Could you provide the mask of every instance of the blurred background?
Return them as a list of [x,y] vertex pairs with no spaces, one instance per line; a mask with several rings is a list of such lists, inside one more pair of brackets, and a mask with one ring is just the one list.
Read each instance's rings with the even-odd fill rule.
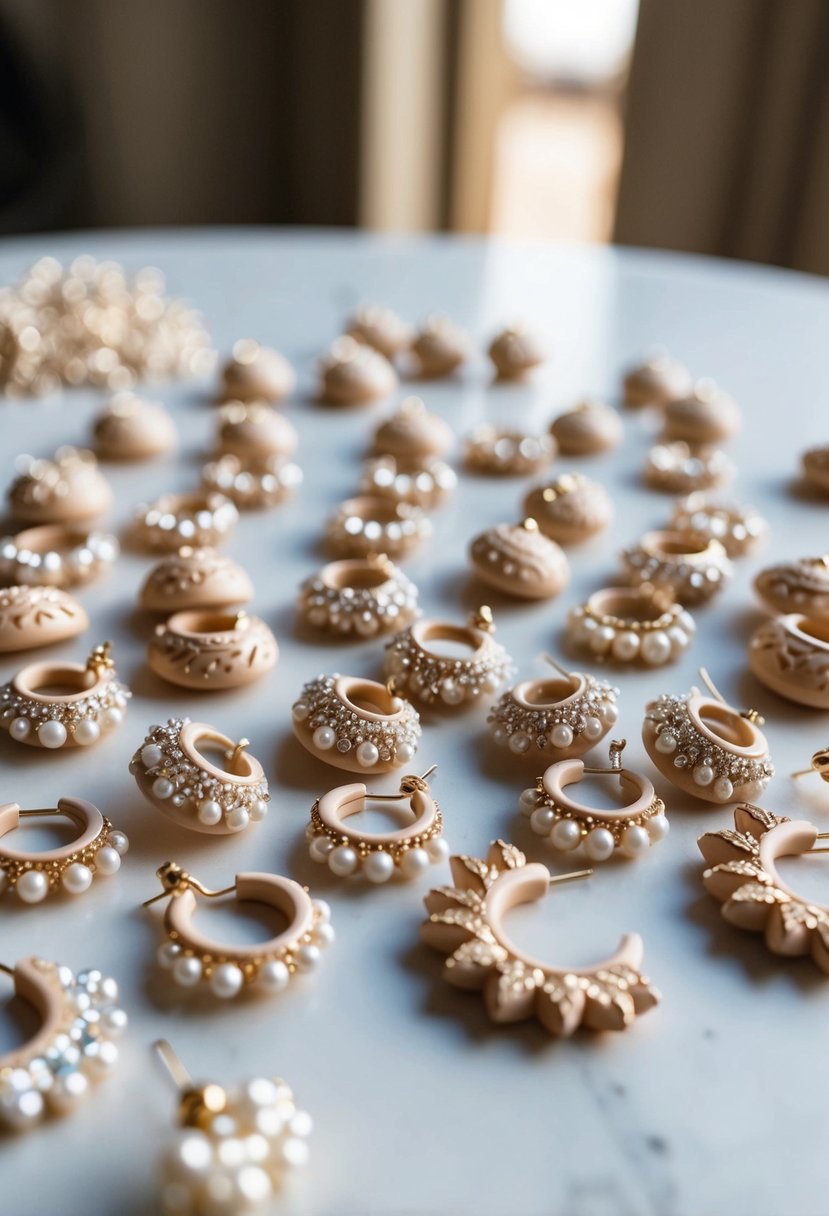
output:
[[829,274],[829,0],[140,0],[0,0],[0,233],[117,226],[216,224],[319,224],[386,230],[503,233],[513,237],[624,243],[730,256]]

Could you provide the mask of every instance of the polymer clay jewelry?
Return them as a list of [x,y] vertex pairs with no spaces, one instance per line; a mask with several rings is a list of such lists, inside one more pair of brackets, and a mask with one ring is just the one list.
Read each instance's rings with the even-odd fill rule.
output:
[[780,876],[776,864],[778,858],[826,851],[813,845],[827,836],[806,820],[792,821],[753,805],[745,804],[735,808],[734,829],[707,833],[699,838],[699,848],[709,867],[703,874],[704,887],[722,904],[723,919],[740,928],[764,934],[766,946],[772,953],[786,957],[810,955],[822,972],[829,974],[829,908],[800,896]]
[[414,332],[413,328],[396,314],[391,308],[379,305],[365,305],[354,312],[346,323],[346,335],[373,348],[390,361],[410,346]]
[[447,463],[435,458],[413,461],[406,458],[387,455],[369,459],[365,464],[359,486],[360,494],[408,503],[427,511],[442,506],[457,487],[457,475]]
[[226,454],[204,465],[201,474],[202,485],[206,490],[219,492],[233,502],[239,510],[255,510],[275,506],[292,497],[302,484],[303,476],[301,468],[295,463],[280,456],[268,456],[243,458],[233,454]]
[[[396,687],[428,705],[438,701],[451,708],[472,704],[484,694],[493,694],[515,671],[511,658],[494,637],[495,627],[491,610],[485,605],[476,612],[471,614],[466,625],[432,619],[421,619],[386,643],[385,671]],[[435,643],[449,643],[464,650],[464,657],[453,657],[443,650],[433,648]]]
[[548,435],[534,434],[484,423],[477,427],[466,436],[464,447],[464,464],[469,471],[482,475],[509,476],[527,476],[540,472],[551,462],[558,450],[555,441]]
[[[174,862],[167,862],[156,871],[164,890],[141,905],[147,907],[162,899],[169,898],[164,915],[164,939],[157,952],[157,961],[179,987],[190,988],[204,985],[217,998],[233,999],[246,987],[267,995],[285,991],[295,974],[313,971],[320,961],[322,951],[334,938],[328,905],[312,899],[307,890],[289,878],[267,873],[239,873],[233,884],[219,891],[209,890]],[[233,893],[237,901],[251,901],[273,906],[288,919],[287,928],[268,940],[251,945],[226,945],[207,936],[195,927],[192,920],[197,904],[196,893],[207,898],[216,898]]]
[[646,583],[652,586],[669,588],[684,606],[705,603],[721,590],[730,579],[733,572],[724,547],[718,540],[697,534],[660,530],[655,530],[645,534],[639,542],[623,550],[621,554],[622,565],[627,580],[634,585]]
[[13,586],[0,590],[0,653],[15,652],[55,644],[84,632],[89,627],[89,620],[85,610],[75,598],[59,588],[51,587]]
[[705,697],[696,686],[687,694],[681,696],[666,694],[647,704],[642,731],[643,742],[650,758],[663,777],[681,791],[710,802],[729,803],[758,797],[775,773],[767,741],[760,728],[764,720],[753,710],[739,711],[728,704],[714,686],[705,670],[699,672],[711,695]]
[[693,386],[690,372],[682,363],[665,352],[659,352],[642,363],[632,367],[625,373],[622,384],[624,405],[634,408],[652,406],[663,408],[671,401],[687,396]]
[[453,884],[431,890],[424,900],[428,915],[421,927],[421,940],[447,956],[443,976],[458,988],[482,990],[486,1011],[493,1021],[507,1023],[535,1017],[549,1033],[569,1037],[581,1024],[592,1030],[623,1030],[660,1001],[659,993],[641,972],[644,945],[638,934],[625,934],[613,955],[591,967],[560,969],[529,955],[513,944],[504,927],[504,914],[517,905],[543,900],[552,884],[589,875],[591,870],[555,876],[541,863],[529,863],[515,846],[500,840],[493,842],[485,859],[461,855],[450,857]]
[[396,629],[417,618],[419,614],[417,587],[384,555],[374,557],[343,560],[329,563],[301,585],[297,607],[300,617],[316,629],[342,636],[370,637]]
[[454,435],[448,424],[438,415],[428,412],[421,397],[411,396],[405,398],[395,413],[378,425],[373,438],[373,452],[378,455],[390,455],[416,461],[445,456],[454,445]]
[[89,519],[105,513],[112,505],[112,492],[108,483],[98,468],[93,452],[72,447],[60,447],[51,460],[22,456],[17,461],[18,476],[8,490],[9,511],[16,519],[33,524],[61,523],[67,524]]
[[410,350],[415,362],[417,373],[421,378],[428,379],[440,378],[452,374],[468,359],[470,345],[467,333],[447,317],[439,314],[431,314],[422,324],[411,342]]
[[319,369],[320,385],[319,394],[322,401],[336,405],[355,405],[366,404],[387,397],[397,388],[398,380],[395,369],[388,359],[372,347],[349,336],[342,336],[333,343],[328,353],[320,360]]
[[271,406],[262,402],[244,402],[234,401],[221,407],[218,413],[216,444],[219,455],[235,455],[246,461],[251,458],[280,457],[286,458],[293,456],[298,445],[298,436],[294,427],[285,415]]
[[0,963],[0,969],[13,979],[15,995],[34,1009],[40,1025],[27,1042],[0,1057],[0,1127],[15,1133],[31,1129],[48,1115],[61,1116],[73,1113],[90,1092],[90,1084],[107,1076],[118,1062],[117,1040],[127,1026],[127,1015],[118,1004],[118,986],[115,980],[94,969],[75,974],[67,967],[34,956],[21,959],[13,969]]
[[239,687],[259,679],[276,665],[279,653],[277,641],[264,621],[241,610],[231,611],[193,609],[176,612],[163,624],[156,626],[155,633],[148,646],[147,655],[148,664],[155,673],[171,683],[187,688],[213,690]]
[[748,645],[748,660],[751,671],[760,682],[788,700],[817,709],[829,709],[829,622],[814,619],[801,614],[791,614],[767,620],[753,633]]
[[558,595],[569,584],[570,574],[569,563],[561,548],[541,532],[535,520],[528,516],[522,523],[514,525],[502,524],[489,528],[471,540],[468,552],[470,565],[475,575],[485,584],[514,597],[524,599],[549,599]]
[[292,720],[295,737],[311,754],[333,766],[355,772],[384,773],[410,762],[414,755],[421,735],[420,718],[414,707],[396,693],[394,684],[385,685],[369,680],[336,674],[329,676],[322,675],[304,685],[299,698],[292,706]]
[[670,524],[671,531],[692,533],[710,539],[715,539],[722,543],[729,558],[740,557],[753,551],[768,534],[768,523],[753,507],[744,507],[724,501],[714,495],[699,491],[677,502]]
[[[538,780],[535,789],[525,790],[520,799],[521,813],[529,817],[532,832],[548,839],[553,848],[562,852],[570,852],[582,845],[587,858],[595,862],[606,860],[617,851],[631,859],[642,856],[651,846],[664,838],[670,830],[664,803],[657,795],[650,780],[638,772],[622,768],[620,756],[627,742],[623,740],[610,743],[610,768],[586,767],[581,759],[565,759],[552,764]],[[625,806],[600,809],[580,803],[566,791],[589,774],[611,774],[618,777]]]
[[188,608],[195,609],[220,608],[246,603],[253,597],[254,591],[250,578],[241,566],[211,547],[195,548],[183,545],[177,552],[161,558],[148,574],[139,594],[140,607],[153,611],[169,612]]
[[488,355],[495,368],[498,378],[505,380],[521,380],[545,361],[546,356],[543,346],[537,337],[521,325],[507,326],[493,337],[488,348]]
[[592,455],[615,448],[622,441],[623,427],[620,416],[616,410],[598,401],[586,400],[558,416],[551,424],[550,431],[562,454],[570,456],[581,456]]
[[0,540],[0,579],[11,584],[42,585],[66,588],[91,582],[101,576],[115,561],[119,553],[119,545],[115,536],[109,533],[89,531],[79,527],[60,525],[41,525]]
[[819,557],[808,557],[771,566],[760,571],[754,582],[754,588],[759,597],[772,612],[779,614],[802,613],[812,619],[829,623],[829,554]]
[[150,504],[138,507],[135,514],[135,533],[138,540],[148,549],[175,553],[183,545],[203,547],[217,545],[229,535],[238,521],[239,515],[236,506],[227,497],[214,491],[199,491],[163,495]]
[[[22,669],[0,689],[0,725],[15,741],[48,749],[95,744],[104,730],[113,728],[121,723],[131,692],[118,678],[111,655],[111,644],[106,642],[93,648],[85,664],[61,662],[51,663],[36,663]],[[53,692],[53,688],[65,688],[73,691]]]
[[[262,821],[268,813],[269,785],[260,762],[246,751],[250,741],[244,738],[236,742],[212,726],[185,718],[170,718],[165,725],[153,725],[130,761],[130,770],[144,796],[163,813],[181,826],[200,832],[217,835],[242,832],[250,823]],[[219,752],[221,759],[205,754],[207,747]]]
[[[417,878],[428,869],[430,864],[445,861],[450,852],[442,834],[442,815],[425,779],[434,771],[434,766],[421,777],[407,775],[402,778],[398,793],[393,795],[368,793],[363,783],[335,788],[317,799],[312,808],[309,827],[306,831],[311,859],[328,865],[332,873],[342,878],[358,873],[372,884],[382,884],[398,873],[404,880]],[[405,827],[384,832],[361,832],[352,825],[350,818],[365,810],[368,801],[390,802],[403,799],[409,802],[414,822]]]
[[674,494],[687,494],[699,490],[722,488],[732,480],[736,471],[734,464],[722,450],[708,445],[689,444],[683,441],[659,442],[649,450],[643,472],[644,483],[651,489]]
[[741,414],[736,402],[711,380],[698,380],[689,396],[669,401],[664,408],[664,436],[669,441],[683,441],[693,444],[712,444],[730,439],[740,428]]
[[581,756],[604,737],[618,718],[617,701],[619,690],[589,674],[568,671],[549,656],[545,656],[559,676],[521,682],[503,694],[488,716],[494,742],[509,749],[513,754],[564,759]]
[[677,658],[690,646],[696,632],[696,626],[689,612],[674,600],[671,589],[645,583],[633,588],[609,587],[595,593],[583,604],[571,610],[567,622],[567,635],[572,644],[599,657],[608,657],[619,663],[642,663],[656,667]]
[[227,1089],[213,1082],[194,1083],[167,1041],[161,1040],[153,1044],[179,1090],[176,1132],[166,1139],[160,1170],[162,1216],[213,1216],[267,1212],[289,1173],[309,1160],[308,1139],[312,1130],[311,1116],[296,1106],[292,1090],[281,1078],[261,1076]]
[[803,475],[808,485],[813,489],[824,495],[829,493],[829,443],[811,448],[802,455],[801,462]]
[[231,355],[221,371],[221,392],[224,400],[276,402],[289,395],[295,387],[296,377],[293,367],[285,357],[275,350],[260,345],[256,340],[248,338],[234,342]]
[[525,513],[536,520],[541,531],[551,539],[562,545],[577,544],[583,542],[607,528],[613,519],[613,507],[610,497],[604,487],[579,473],[564,473],[550,483],[535,487],[525,497],[523,507]]
[[158,403],[146,400],[128,392],[116,394],[93,420],[92,429],[93,444],[98,457],[104,460],[129,462],[149,459],[162,455],[175,447],[177,440],[176,427],[170,414]]
[[406,557],[431,537],[433,529],[431,522],[420,508],[410,503],[372,495],[361,495],[342,503],[329,520],[325,532],[325,544],[331,556],[336,558],[367,557],[373,554],[384,553],[392,559]]
[[[114,829],[113,824],[90,802],[78,798],[64,797],[59,799],[55,808],[46,808],[21,810],[17,803],[0,804],[0,894],[13,890],[21,901],[28,904],[38,903],[60,890],[75,896],[87,892],[96,876],[111,876],[120,869],[122,856],[128,851],[129,841],[125,833]],[[48,818],[59,817],[69,820],[78,831],[76,838],[68,844],[45,851],[29,851],[8,847],[2,838],[19,827],[21,820]]]

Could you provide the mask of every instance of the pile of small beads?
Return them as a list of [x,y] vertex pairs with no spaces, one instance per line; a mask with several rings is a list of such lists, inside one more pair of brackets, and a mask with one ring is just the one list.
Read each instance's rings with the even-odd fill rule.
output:
[[339,676],[335,674],[320,676],[304,685],[300,698],[292,707],[292,714],[295,721],[309,724],[313,731],[313,745],[321,752],[335,747],[343,755],[354,749],[359,765],[369,769],[380,761],[386,762],[393,759],[398,763],[405,763],[413,758],[421,732],[418,713],[407,701],[401,701],[402,717],[394,720],[369,721],[359,717],[335,696],[335,684]]

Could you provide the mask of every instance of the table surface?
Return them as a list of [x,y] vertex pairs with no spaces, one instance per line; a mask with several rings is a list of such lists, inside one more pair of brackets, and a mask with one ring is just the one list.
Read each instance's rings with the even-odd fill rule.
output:
[[[191,695],[155,679],[143,663],[151,623],[136,610],[136,593],[151,559],[125,551],[115,575],[81,593],[92,619],[91,633],[49,653],[79,659],[93,642],[113,638],[118,667],[135,694],[124,724],[91,752],[44,753],[0,737],[3,798],[43,807],[65,793],[91,799],[133,842],[120,874],[74,902],[3,906],[0,956],[7,963],[31,953],[117,976],[131,1024],[119,1070],[80,1113],[0,1146],[3,1212],[11,1216],[156,1213],[156,1162],[172,1122],[175,1097],[149,1051],[153,1039],[166,1035],[194,1075],[225,1081],[281,1072],[315,1120],[311,1166],[291,1182],[278,1210],[315,1216],[396,1216],[431,1213],[701,1216],[713,1212],[810,1214],[826,1210],[829,1164],[823,1145],[827,981],[808,960],[786,962],[767,953],[760,938],[728,927],[700,884],[699,833],[730,825],[730,812],[690,800],[656,779],[672,820],[670,837],[639,862],[607,863],[587,882],[557,889],[542,903],[510,913],[512,937],[559,965],[603,958],[623,930],[643,934],[646,969],[664,1000],[626,1032],[556,1041],[533,1022],[499,1029],[487,1021],[479,995],[452,990],[441,978],[442,959],[417,941],[423,893],[449,871],[375,890],[341,882],[308,859],[303,833],[314,797],[351,778],[307,756],[291,736],[290,706],[305,679],[334,670],[373,677],[381,670],[382,642],[315,643],[295,634],[295,588],[321,564],[320,531],[332,507],[354,490],[373,427],[390,405],[339,412],[312,403],[314,361],[359,301],[385,301],[413,320],[440,309],[469,327],[480,345],[503,323],[521,317],[552,337],[554,358],[528,386],[493,386],[482,356],[458,378],[418,390],[459,436],[483,419],[540,427],[585,392],[617,400],[620,371],[658,343],[732,392],[744,410],[745,427],[730,449],[740,468],[733,497],[760,506],[772,525],[764,551],[739,563],[733,584],[698,619],[697,641],[677,665],[655,671],[616,671],[627,763],[655,775],[639,740],[644,702],[663,691],[686,692],[704,663],[730,701],[762,710],[778,774],[761,800],[768,809],[829,825],[829,792],[820,781],[793,783],[787,775],[827,741],[827,715],[787,705],[746,672],[746,642],[760,615],[749,588],[756,569],[772,560],[826,551],[828,510],[794,491],[799,452],[829,437],[826,368],[829,285],[785,272],[662,254],[313,233],[228,230],[29,238],[0,245],[0,282],[11,281],[43,252],[66,258],[81,252],[164,269],[170,290],[202,308],[219,351],[249,334],[284,351],[299,368],[301,386],[285,410],[298,428],[305,485],[293,504],[243,518],[227,548],[255,577],[254,609],[272,625],[281,645],[280,665],[257,685],[230,693]],[[216,1005],[169,987],[154,969],[158,919],[138,906],[158,889],[154,868],[171,857],[217,888],[251,867],[292,875],[331,902],[337,937],[320,970],[277,998]],[[572,585],[556,602],[525,605],[481,592],[467,576],[466,542],[485,525],[518,518],[526,482],[463,477],[453,502],[435,516],[435,541],[406,565],[428,614],[461,620],[482,598],[494,604],[499,633],[525,679],[543,674],[542,650],[562,656],[566,611],[615,575],[619,547],[668,519],[672,500],[644,490],[638,475],[657,423],[631,411],[622,446],[612,454],[555,467],[580,467],[606,484],[616,502],[616,526],[571,554]],[[174,826],[142,799],[126,765],[150,723],[184,713],[250,740],[272,783],[271,815],[238,838],[203,838]],[[452,851],[481,855],[496,836],[510,839],[555,870],[566,870],[517,816],[517,797],[540,767],[493,753],[482,709],[460,716],[426,715],[416,771],[438,763],[434,784]],[[110,469],[119,527],[149,495],[194,486],[214,427],[208,384],[180,383],[149,390],[173,410],[182,437],[179,455],[146,465]],[[86,389],[0,407],[0,476],[7,483],[16,453],[84,442],[101,394]],[[783,863],[805,891],[829,903],[826,861]],[[227,911],[213,907],[199,915],[218,932],[243,931]],[[21,1031],[5,1012],[0,1051]],[[0,679],[7,680],[25,659],[3,656]]]

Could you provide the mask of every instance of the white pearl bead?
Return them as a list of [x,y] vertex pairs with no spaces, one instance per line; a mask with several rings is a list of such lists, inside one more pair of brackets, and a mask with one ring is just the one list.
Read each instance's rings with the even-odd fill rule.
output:
[[767,781],[759,780],[740,782],[741,788],[741,796],[743,800],[751,801],[760,796],[766,786]]
[[223,813],[221,805],[215,800],[211,799],[204,799],[198,804],[197,817],[200,822],[206,826],[212,826],[221,822]]
[[330,921],[331,917],[331,908],[327,901],[323,899],[317,898],[313,902],[321,923],[326,923]]
[[256,799],[250,806],[248,811],[251,822],[260,822],[266,818],[269,808],[266,799]]
[[333,841],[324,835],[314,837],[310,842],[309,849],[310,858],[319,863],[323,863],[327,861],[329,856],[335,847]]
[[174,790],[174,785],[166,776],[158,776],[154,781],[151,788],[152,793],[154,797],[164,800],[171,796]]
[[619,712],[616,703],[609,700],[602,705],[601,715],[603,719],[608,725],[612,725],[617,721]]
[[483,678],[482,685],[483,690],[490,693],[494,693],[499,687],[501,683],[501,680],[495,672],[490,672]]
[[165,970],[170,970],[178,957],[181,955],[181,946],[176,942],[166,940],[159,945],[156,954],[156,958],[160,967]]
[[120,1053],[116,1044],[108,1040],[98,1040],[87,1047],[84,1053],[84,1057],[88,1068],[98,1077],[102,1077],[110,1073],[118,1061]]
[[333,943],[336,935],[332,926],[326,922],[317,925],[313,932],[312,936],[313,944],[324,950]]
[[340,877],[344,877],[354,873],[358,865],[358,857],[356,851],[348,845],[340,845],[330,852],[327,860],[332,873]]
[[594,742],[601,738],[604,730],[604,726],[599,718],[591,716],[586,719],[584,730],[585,737],[592,742]]
[[620,842],[621,851],[629,858],[634,858],[642,855],[650,846],[650,836],[644,826],[632,825],[625,829]]
[[728,777],[722,776],[714,781],[713,789],[719,801],[728,802],[732,797],[734,792],[734,788],[732,783]]
[[128,1024],[128,1016],[126,1012],[119,1007],[113,1007],[103,1012],[101,1021],[104,1029],[108,1035],[114,1038],[120,1037],[126,1029]]
[[448,705],[459,705],[464,699],[464,688],[451,679],[447,679],[441,683],[440,692],[441,699]]
[[51,1108],[61,1114],[70,1112],[85,1098],[89,1090],[89,1083],[84,1073],[77,1071],[71,1071],[61,1076],[56,1076],[51,1087],[48,1092],[48,1102]]
[[543,836],[548,835],[555,820],[555,814],[551,807],[543,805],[536,808],[530,817],[530,828],[537,834]]
[[100,735],[100,728],[95,720],[91,718],[84,718],[73,727],[73,738],[79,745],[86,746],[90,745],[97,741]]
[[666,633],[660,630],[655,630],[644,635],[641,644],[641,654],[644,661],[650,665],[656,666],[664,663],[671,657],[671,643]]
[[309,971],[315,968],[318,964],[321,957],[320,948],[312,944],[306,944],[299,947],[296,956],[297,968],[302,971]]
[[416,748],[406,741],[399,743],[396,747],[396,759],[402,763],[406,763],[414,757]]
[[109,833],[108,840],[111,846],[116,849],[119,855],[123,856],[129,851],[129,840],[126,834],[119,830],[114,830]]
[[336,741],[336,734],[332,727],[325,726],[321,726],[314,731],[312,738],[314,746],[319,750],[328,750],[332,748]]
[[48,720],[40,725],[37,729],[37,735],[40,742],[44,747],[51,749],[56,749],[62,747],[67,738],[67,732],[65,727],[61,722],[54,720]]
[[23,902],[31,904],[42,901],[47,895],[49,887],[47,877],[39,870],[30,870],[25,872],[18,878],[16,886],[17,894]]
[[183,1178],[188,1181],[205,1175],[213,1163],[213,1147],[206,1133],[193,1129],[187,1129],[177,1134],[165,1158],[165,1169],[171,1176]]
[[572,743],[574,736],[571,727],[566,724],[558,724],[552,730],[550,734],[550,739],[553,746],[560,749],[568,748]]
[[34,1125],[41,1118],[44,1108],[43,1094],[35,1090],[27,1089],[19,1092],[10,1088],[5,1088],[0,1091],[0,1125],[8,1125],[15,1130],[24,1130]]
[[577,847],[581,840],[581,831],[578,823],[572,819],[562,818],[555,823],[550,834],[551,844],[557,849],[563,851],[569,851]]
[[121,856],[115,848],[109,845],[106,845],[99,849],[95,857],[96,870],[104,876],[111,876],[119,871],[121,864]]
[[516,754],[522,754],[526,752],[530,746],[531,740],[529,735],[522,731],[519,731],[512,734],[509,738],[508,745],[510,750]]
[[509,737],[508,732],[503,727],[499,726],[493,730],[493,741],[499,746],[507,745]]
[[614,840],[611,832],[607,828],[598,827],[592,829],[587,836],[584,843],[585,852],[590,859],[596,861],[604,861],[612,855],[614,848]]
[[226,825],[234,832],[239,832],[245,829],[249,824],[250,818],[248,812],[244,807],[238,806],[231,810],[226,817]]
[[689,637],[693,637],[696,631],[696,625],[694,619],[687,610],[683,610],[679,615],[677,619],[678,624],[681,626]]
[[713,768],[709,765],[705,764],[700,764],[693,769],[693,779],[695,783],[701,786],[706,786],[711,784],[715,776]]
[[442,836],[436,836],[429,840],[426,846],[426,851],[432,864],[437,864],[443,862],[449,857],[450,851],[448,843]]
[[202,977],[203,967],[200,959],[189,956],[182,956],[175,959],[172,966],[173,977],[176,983],[184,987],[192,987],[199,983]]
[[299,701],[294,704],[292,708],[292,715],[294,719],[299,722],[305,721],[308,717],[310,713],[310,707],[306,702]]
[[209,986],[213,994],[222,999],[230,999],[239,993],[243,983],[243,974],[240,968],[232,963],[221,963],[212,973],[209,980]]
[[622,662],[629,662],[636,658],[639,651],[640,643],[639,635],[631,630],[625,630],[615,636],[612,647],[613,656]]
[[85,865],[75,861],[66,869],[61,879],[63,887],[71,894],[80,894],[84,892],[90,887],[93,877],[91,870]]
[[123,711],[115,706],[111,706],[104,710],[101,716],[104,726],[108,728],[113,728],[119,725],[123,719]]
[[306,1140],[295,1137],[290,1137],[281,1142],[278,1148],[278,1152],[284,1164],[293,1168],[302,1166],[306,1164],[310,1155],[310,1150]]
[[145,768],[149,769],[155,767],[161,763],[163,754],[160,746],[156,744],[146,744],[141,751],[141,761]]
[[588,644],[591,651],[597,654],[604,654],[609,650],[615,639],[615,630],[609,626],[601,626],[593,630],[590,635]]
[[17,741],[21,741],[29,736],[31,729],[31,723],[28,718],[20,716],[12,720],[9,730],[10,735]]
[[270,992],[280,992],[285,990],[290,982],[290,973],[286,964],[280,960],[269,960],[262,964],[258,973],[258,984]]
[[362,767],[369,768],[374,766],[379,761],[379,750],[374,744],[368,741],[364,741],[356,750],[356,757],[358,762]]
[[313,1121],[309,1113],[303,1110],[298,1110],[290,1120],[289,1130],[293,1136],[298,1136],[306,1139],[313,1132]]
[[429,868],[429,856],[425,849],[417,847],[406,851],[401,858],[400,867],[403,877],[409,880],[415,879]]
[[522,815],[526,817],[530,817],[536,808],[537,800],[537,791],[533,788],[528,788],[521,792],[519,799],[519,809]]
[[665,814],[661,813],[651,817],[647,822],[647,831],[652,842],[658,842],[666,837],[670,829],[669,820]]
[[379,884],[388,881],[394,873],[394,862],[390,854],[383,851],[376,851],[368,854],[363,861],[362,870],[365,876],[370,882]]
[[687,633],[677,625],[673,625],[667,631],[667,635],[670,641],[673,656],[678,657],[688,647],[690,639]]
[[668,755],[673,753],[676,749],[677,745],[676,737],[668,731],[665,731],[656,737],[655,745],[655,749],[662,754]]

